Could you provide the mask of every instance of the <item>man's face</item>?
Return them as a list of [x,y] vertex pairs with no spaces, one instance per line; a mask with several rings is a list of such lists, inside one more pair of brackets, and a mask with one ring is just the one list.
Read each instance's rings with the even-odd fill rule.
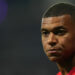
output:
[[68,14],[64,14],[66,15],[58,16],[54,17],[42,18],[41,32],[42,38],[42,42],[44,50],[44,51],[48,57],[51,61],[60,61],[64,59],[64,60],[68,59],[72,56],[75,51],[75,27],[74,29],[75,25],[73,24],[75,24],[72,20],[71,16]]

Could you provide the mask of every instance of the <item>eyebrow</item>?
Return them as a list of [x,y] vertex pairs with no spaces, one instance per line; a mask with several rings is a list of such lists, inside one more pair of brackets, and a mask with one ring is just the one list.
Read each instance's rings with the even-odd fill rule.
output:
[[[54,28],[50,31],[52,31],[60,29],[65,29],[65,27],[63,26],[58,26]],[[49,31],[45,28],[41,28],[41,31]]]
[[56,27],[52,30],[64,29],[66,28],[63,26],[59,26],[57,27]]
[[47,30],[45,28],[41,28],[41,31]]

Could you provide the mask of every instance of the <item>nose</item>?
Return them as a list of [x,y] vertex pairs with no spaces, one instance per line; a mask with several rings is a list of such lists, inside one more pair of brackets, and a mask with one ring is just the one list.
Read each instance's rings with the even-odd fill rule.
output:
[[48,44],[51,46],[55,46],[57,43],[57,39],[55,35],[54,33],[53,35],[52,31],[49,35],[48,40]]

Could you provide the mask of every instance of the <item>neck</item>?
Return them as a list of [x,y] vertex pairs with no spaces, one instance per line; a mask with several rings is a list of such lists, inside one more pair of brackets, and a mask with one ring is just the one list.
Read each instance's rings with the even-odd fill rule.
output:
[[67,75],[70,71],[75,65],[75,56],[67,60],[62,60],[64,61],[57,62],[57,65],[59,69],[62,74],[63,75]]

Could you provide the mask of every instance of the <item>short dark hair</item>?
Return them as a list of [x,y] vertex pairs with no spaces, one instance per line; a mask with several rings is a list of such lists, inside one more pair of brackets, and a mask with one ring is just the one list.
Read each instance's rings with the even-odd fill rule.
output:
[[44,18],[56,16],[60,16],[66,14],[70,14],[72,17],[73,18],[75,19],[75,6],[73,4],[63,3],[59,3],[57,4],[56,4],[48,8],[46,12],[44,13],[42,18]]

